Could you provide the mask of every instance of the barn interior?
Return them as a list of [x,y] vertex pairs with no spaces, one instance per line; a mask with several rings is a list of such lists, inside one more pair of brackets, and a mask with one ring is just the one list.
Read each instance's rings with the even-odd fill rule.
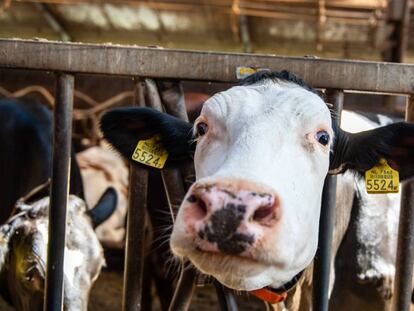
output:
[[[67,42],[96,43],[204,51],[216,51],[232,53],[246,53],[301,57],[379,61],[414,64],[414,0],[180,0],[0,0],[0,38],[60,41]],[[99,130],[99,118],[107,108],[133,105],[135,81],[131,77],[77,74],[74,98],[73,135],[76,151],[81,152],[101,143],[102,136]],[[39,101],[49,108],[53,108],[54,102],[55,77],[53,73],[37,71],[13,70],[0,68],[0,98],[16,98]],[[115,311],[121,309],[123,276],[124,244],[116,245],[108,244],[106,248],[107,264],[91,293],[89,310]],[[404,119],[405,107],[405,96],[362,94],[350,91],[345,98],[344,107],[355,111],[384,113],[398,120]],[[196,103],[219,91],[229,88],[229,84],[212,82],[182,81],[186,101]],[[212,310],[211,304],[217,304],[216,293],[208,286],[199,286],[190,310]],[[237,298],[240,310],[267,310],[260,301],[243,295]],[[0,309],[7,311],[15,310],[4,302],[0,302]],[[151,310],[164,310],[155,298]],[[155,289],[151,288],[150,295],[156,296]]]

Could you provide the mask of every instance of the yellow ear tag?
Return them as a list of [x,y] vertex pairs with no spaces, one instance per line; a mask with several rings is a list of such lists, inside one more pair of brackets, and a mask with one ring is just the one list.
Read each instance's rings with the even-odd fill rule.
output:
[[256,68],[244,66],[240,66],[236,68],[236,78],[239,80],[243,79],[257,72],[258,71],[265,70],[269,71],[269,69],[261,68]]
[[367,193],[371,194],[384,193],[399,193],[399,172],[390,167],[385,159],[381,159],[377,165],[370,169],[365,172],[365,184]]
[[131,158],[135,161],[143,164],[149,166],[156,168],[161,169],[163,168],[168,157],[168,153],[161,144],[159,140],[159,136],[155,136],[151,138],[146,140],[140,140],[137,145]]

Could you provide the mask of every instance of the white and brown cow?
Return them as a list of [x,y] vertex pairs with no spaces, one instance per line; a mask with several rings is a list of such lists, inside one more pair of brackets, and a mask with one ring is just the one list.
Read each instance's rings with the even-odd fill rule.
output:
[[[19,311],[43,311],[43,304],[46,264],[46,257],[48,238],[48,219],[49,197],[45,197],[39,200],[29,204],[18,202],[13,215],[7,222],[0,227],[0,287],[2,296]],[[110,187],[104,194],[93,209],[87,210],[85,202],[74,195],[70,195],[68,200],[67,231],[64,266],[64,290],[63,303],[65,311],[87,311],[89,293],[105,262],[102,247],[94,231],[94,227],[98,225],[111,215],[115,208],[116,202],[116,191]]]
[[179,210],[171,238],[171,247],[174,254],[181,258],[187,258],[202,272],[211,275],[230,288],[247,291],[260,290],[276,290],[284,286],[310,265],[316,252],[322,189],[325,178],[329,171],[339,173],[350,170],[361,174],[384,158],[395,168],[399,170],[401,180],[414,176],[414,124],[398,123],[355,134],[343,131],[332,124],[332,116],[325,102],[306,84],[288,72],[259,72],[249,77],[240,85],[215,95],[206,102],[194,126],[170,116],[147,108],[124,108],[112,110],[102,117],[102,130],[106,139],[126,157],[130,158],[138,141],[159,135],[161,144],[169,153],[167,167],[194,158],[196,181],[189,190]]
[[125,234],[125,223],[127,208],[128,180],[128,169],[123,159],[105,145],[91,147],[81,152],[76,154],[76,159],[79,166],[85,191],[85,200],[88,206],[94,206],[109,186],[116,190],[118,200],[116,208],[112,216],[99,226],[95,230],[99,240],[106,246],[122,248],[124,244]]

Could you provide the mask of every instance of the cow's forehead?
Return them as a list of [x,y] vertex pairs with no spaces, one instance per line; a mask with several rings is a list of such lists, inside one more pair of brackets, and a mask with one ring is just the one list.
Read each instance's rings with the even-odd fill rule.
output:
[[256,116],[269,115],[276,113],[283,116],[288,119],[296,119],[301,120],[311,118],[322,119],[326,121],[330,121],[330,112],[325,102],[316,94],[307,90],[302,87],[290,82],[281,82],[267,81],[262,83],[246,86],[236,86],[215,95],[207,100],[203,108],[202,114],[230,121],[234,119],[241,121],[246,118],[250,120]]

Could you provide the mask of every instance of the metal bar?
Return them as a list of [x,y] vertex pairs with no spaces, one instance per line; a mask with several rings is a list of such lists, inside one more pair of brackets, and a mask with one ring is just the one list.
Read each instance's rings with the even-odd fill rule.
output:
[[64,253],[66,237],[66,222],[69,182],[71,147],[72,121],[74,82],[74,76],[62,73],[57,75],[56,92],[56,102],[54,110],[53,137],[53,157],[52,176],[51,193],[49,211],[49,221],[47,255],[47,266],[45,292],[45,298],[44,311],[51,311],[62,310],[63,298],[63,281]]
[[[195,286],[196,271],[184,262],[181,267],[181,273],[169,310],[174,311],[185,311],[188,309]],[[181,202],[185,195],[185,190],[181,173],[176,169],[164,169],[161,173],[166,194],[172,217],[176,214],[176,208]],[[164,92],[163,96],[168,94],[167,98],[163,98],[172,114],[183,119],[187,119],[184,100],[179,95],[175,96],[171,93],[169,94]],[[145,79],[146,87],[147,105],[162,112],[161,99],[158,90],[154,88],[155,84],[153,80]],[[182,87],[173,86],[172,90],[180,91]],[[166,87],[164,83],[158,83],[160,89],[162,89]]]
[[[142,286],[143,281],[144,253],[145,221],[147,205],[148,173],[146,169],[136,166],[130,165],[129,204],[127,214],[127,230],[124,274],[123,311],[137,311],[141,310]],[[134,103],[141,106],[145,105],[144,94],[145,84],[140,80],[136,85]]]
[[[158,88],[160,91],[163,104],[166,111],[168,113],[185,121],[189,121],[186,108],[183,88],[180,81],[175,81],[168,82],[164,81],[157,81]],[[180,168],[181,174],[184,181],[184,189],[187,190],[193,184],[195,177],[195,172],[193,163],[183,164]]]
[[184,311],[188,310],[194,290],[195,286],[195,279],[198,272],[193,268],[183,263],[179,280],[177,286],[177,288],[175,292],[170,306],[168,311]]
[[[410,310],[412,290],[413,264],[414,260],[414,181],[406,181],[402,186],[401,205],[399,223],[398,236],[395,283],[394,282],[393,307],[393,311],[406,311]],[[414,97],[412,96],[407,98],[406,115],[406,122],[414,122]]]
[[17,68],[103,74],[133,76],[143,76],[157,78],[173,78],[187,80],[195,80],[229,82],[236,82],[236,68],[241,65],[280,71],[286,69],[294,73],[315,87],[367,91],[383,93],[388,92],[393,93],[414,94],[414,65],[378,62],[321,59],[262,55],[239,54],[233,53],[203,52],[108,45],[44,42],[0,39],[0,67],[7,68]]
[[225,311],[237,311],[238,309],[236,301],[232,292],[217,281],[215,279],[214,284],[218,298],[219,303],[220,307],[220,310]]
[[[186,193],[180,172],[176,169],[163,169],[161,173],[168,202],[170,209],[174,216],[176,213],[176,206],[180,204]],[[159,95],[157,84],[154,80],[150,79],[145,79],[146,90],[145,94],[147,99],[147,106],[155,109],[159,111],[163,110],[160,94]],[[188,119],[186,115],[183,114],[183,108],[185,114],[185,106],[184,101],[180,101],[177,96],[177,101],[169,101],[170,106],[175,106],[174,110],[171,111],[174,116]]]
[[[313,309],[316,311],[328,311],[329,286],[331,262],[331,254],[333,234],[335,219],[336,194],[337,180],[336,176],[327,176],[324,185],[323,189],[321,210],[319,230],[319,239],[318,250],[314,261],[313,282]],[[332,121],[340,124],[340,119],[343,106],[344,93],[340,90],[327,90],[327,102],[334,104],[334,111],[337,117]]]

